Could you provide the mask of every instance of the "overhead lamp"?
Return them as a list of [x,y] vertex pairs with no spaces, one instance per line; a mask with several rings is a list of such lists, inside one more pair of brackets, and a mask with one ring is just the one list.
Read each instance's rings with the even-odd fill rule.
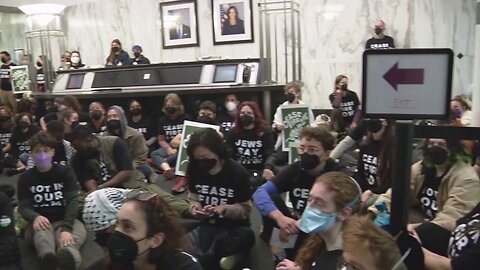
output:
[[44,14],[55,15],[59,14],[65,9],[65,5],[55,4],[44,3],[40,4],[32,4],[19,6],[18,8],[27,15],[37,15]]

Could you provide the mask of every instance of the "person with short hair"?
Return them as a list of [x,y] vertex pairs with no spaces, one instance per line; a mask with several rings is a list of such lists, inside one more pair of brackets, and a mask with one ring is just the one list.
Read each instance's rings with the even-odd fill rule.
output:
[[[346,174],[341,172],[328,172],[317,177],[311,189],[308,193],[308,203],[299,221],[296,226],[296,230],[306,234],[307,238],[301,246],[293,261],[286,259],[282,260],[276,267],[277,270],[306,270],[337,269],[342,254],[343,246],[342,239],[344,224],[354,214],[359,210],[361,191],[355,180]],[[279,234],[283,235],[296,234],[288,228],[282,228]]]
[[150,60],[142,54],[143,50],[141,46],[139,45],[134,45],[132,48],[133,57],[129,59],[128,65],[143,65],[150,64]]
[[372,38],[368,39],[365,45],[365,49],[390,49],[395,48],[394,40],[391,36],[385,35],[385,22],[382,20],[376,20],[374,24],[374,30],[375,34]]
[[403,263],[403,259],[396,242],[390,234],[376,226],[368,217],[354,216],[345,221],[342,234],[343,242],[343,249],[342,260],[339,269],[357,269],[380,270],[386,269],[407,270]]
[[[276,151],[275,155],[269,160],[267,160],[267,164],[272,166],[277,165],[282,165],[288,163],[288,153],[284,152],[282,148],[282,139],[281,132],[285,129],[281,107],[285,105],[305,104],[301,99],[301,87],[300,83],[294,82],[289,82],[284,86],[285,102],[281,103],[277,108],[274,115],[274,119],[272,125],[272,130],[277,133],[277,139],[275,143],[274,148]],[[314,118],[313,112],[310,108],[309,113],[309,117],[312,122]]]
[[[334,136],[324,127],[307,127],[302,129],[300,136],[300,144],[298,148],[300,160],[290,165],[281,171],[271,180],[260,186],[253,195],[253,200],[263,217],[263,230],[261,234],[262,239],[269,242],[274,227],[278,227],[280,230],[287,231],[291,234],[298,233],[297,220],[302,214],[307,206],[308,194],[317,177],[332,171],[347,171],[344,167],[340,166],[337,162],[329,158],[329,153],[333,147],[334,143]],[[287,207],[284,201],[279,195],[287,191],[293,206],[293,214]],[[274,250],[273,255],[275,260],[282,260],[287,256],[283,250]],[[295,253],[302,242],[304,237],[300,236],[297,241],[296,247],[291,252]],[[293,258],[295,254],[289,254],[289,258]]]
[[88,230],[96,233],[96,242],[108,250],[108,256],[101,261],[106,269],[161,269],[184,270],[198,270],[202,269],[197,259],[185,251],[187,244],[185,230],[178,216],[161,197],[154,193],[135,190],[112,188],[107,188],[92,192],[86,197],[83,212],[83,219]]
[[240,102],[238,98],[235,94],[229,94],[225,96],[224,106],[226,111],[222,112],[224,113],[218,115],[218,122],[220,123],[221,129],[227,132],[231,130],[235,127],[235,120],[237,113],[238,109],[237,109]]
[[[65,127],[64,123],[63,123],[58,120],[51,120],[47,125],[47,132],[51,137],[55,139],[56,143],[54,150],[56,150],[52,159],[53,163],[63,165],[71,166],[72,160],[74,155],[76,151],[72,146],[70,142],[64,139],[65,135]],[[34,168],[35,164],[31,156],[29,156],[28,162],[27,169]]]
[[32,156],[35,166],[20,176],[17,185],[19,205],[19,211],[22,217],[30,223],[25,234],[32,239],[40,260],[40,269],[55,270],[57,266],[61,269],[78,269],[81,264],[81,255],[79,250],[86,238],[86,231],[83,223],[76,219],[78,211],[78,203],[77,199],[78,189],[76,178],[74,172],[70,167],[53,163],[52,159],[54,155],[56,142],[54,138],[42,131],[31,138]]

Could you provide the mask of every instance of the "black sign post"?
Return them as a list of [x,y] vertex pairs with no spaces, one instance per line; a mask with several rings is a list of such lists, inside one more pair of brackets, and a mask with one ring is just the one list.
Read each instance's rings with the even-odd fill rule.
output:
[[453,64],[453,51],[449,49],[391,49],[387,50],[366,50],[363,55],[362,94],[362,114],[364,118],[383,118],[396,120],[394,154],[392,165],[392,195],[390,221],[392,233],[396,234],[407,226],[410,201],[410,181],[412,148],[414,135],[413,119],[446,119],[450,111],[449,107],[451,95]]

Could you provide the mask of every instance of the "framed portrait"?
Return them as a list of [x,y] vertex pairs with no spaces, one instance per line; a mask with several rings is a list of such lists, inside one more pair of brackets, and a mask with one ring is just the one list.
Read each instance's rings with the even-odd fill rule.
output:
[[162,26],[163,46],[164,49],[171,48],[186,47],[199,46],[199,38],[198,29],[197,12],[196,1],[192,0],[183,0],[181,1],[164,2],[160,3],[160,9]]
[[254,41],[253,35],[252,2],[251,0],[212,0],[212,6],[213,10],[212,14],[214,45],[236,43],[246,43]]

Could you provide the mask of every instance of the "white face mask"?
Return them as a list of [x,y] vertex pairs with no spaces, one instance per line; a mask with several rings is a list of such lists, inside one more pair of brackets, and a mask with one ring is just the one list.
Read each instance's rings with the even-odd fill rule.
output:
[[80,58],[78,57],[71,57],[71,62],[75,64],[78,64],[80,62]]
[[237,104],[231,101],[230,101],[226,103],[225,106],[227,110],[231,112],[231,111],[235,111],[237,107]]

